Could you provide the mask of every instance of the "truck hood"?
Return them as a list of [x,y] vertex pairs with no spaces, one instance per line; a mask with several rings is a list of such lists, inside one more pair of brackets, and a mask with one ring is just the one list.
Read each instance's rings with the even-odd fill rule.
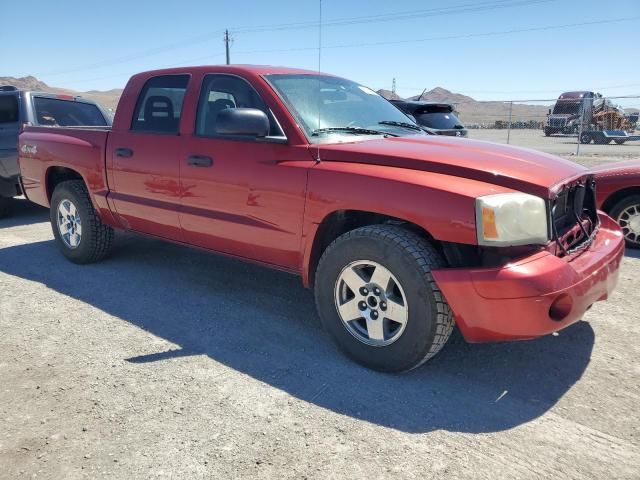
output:
[[[320,145],[320,156],[322,161],[334,161],[370,164],[443,174],[476,180],[547,198],[553,198],[563,184],[585,175],[589,172],[586,168],[565,159],[536,151],[488,142],[437,136],[409,136],[381,138],[346,143],[324,144]],[[317,155],[317,144],[311,147],[312,154]]]

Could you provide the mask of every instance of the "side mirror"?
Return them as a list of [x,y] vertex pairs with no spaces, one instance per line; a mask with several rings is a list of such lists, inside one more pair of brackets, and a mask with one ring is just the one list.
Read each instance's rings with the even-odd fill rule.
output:
[[267,115],[262,111],[258,109],[248,108],[226,108],[217,113],[215,128],[216,134],[221,135],[258,137],[266,137],[269,132],[269,121]]

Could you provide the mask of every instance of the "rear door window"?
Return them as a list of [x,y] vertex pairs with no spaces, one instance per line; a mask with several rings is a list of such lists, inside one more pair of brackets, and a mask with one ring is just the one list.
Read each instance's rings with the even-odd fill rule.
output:
[[18,96],[15,94],[0,94],[0,150],[12,149],[12,150],[16,148],[19,126],[20,117]]
[[35,118],[38,125],[43,126],[105,126],[109,124],[98,107],[94,104],[56,98],[42,97],[35,96],[33,99],[35,114]]
[[143,132],[173,134],[178,134],[183,102],[189,79],[189,75],[165,75],[151,78],[146,83],[142,90],[138,99],[132,123],[131,130]]
[[18,99],[16,95],[10,94],[12,95],[0,95],[0,124],[15,123],[19,122],[19,112]]

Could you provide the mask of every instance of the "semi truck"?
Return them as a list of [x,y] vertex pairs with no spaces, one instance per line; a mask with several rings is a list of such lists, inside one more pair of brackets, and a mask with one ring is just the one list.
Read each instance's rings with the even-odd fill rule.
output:
[[597,144],[607,144],[612,142],[622,144],[630,140],[636,140],[640,138],[633,135],[638,121],[638,114],[626,114],[622,108],[616,105],[609,99],[602,96],[602,94],[590,91],[574,91],[561,94],[554,105],[549,111],[544,129],[545,136],[558,135],[558,134],[578,136],[580,143],[587,144],[593,142]]

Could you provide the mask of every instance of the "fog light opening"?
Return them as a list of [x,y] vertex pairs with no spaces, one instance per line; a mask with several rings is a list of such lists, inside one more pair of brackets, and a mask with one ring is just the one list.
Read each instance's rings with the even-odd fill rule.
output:
[[549,316],[552,320],[557,321],[562,321],[572,312],[573,302],[570,296],[566,294],[562,294],[554,300],[549,309]]

